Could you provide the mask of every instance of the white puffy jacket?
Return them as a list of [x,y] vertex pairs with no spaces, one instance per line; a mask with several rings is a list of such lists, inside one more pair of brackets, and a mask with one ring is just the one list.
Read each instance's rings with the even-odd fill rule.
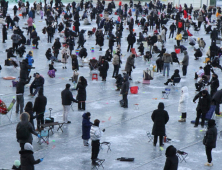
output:
[[92,141],[100,140],[100,139],[102,136],[103,132],[102,131],[98,126],[92,125],[90,131],[90,136]]
[[180,97],[178,110],[180,113],[184,113],[187,112],[188,100],[189,95],[188,90],[188,88],[189,87],[185,86],[181,88],[181,96]]

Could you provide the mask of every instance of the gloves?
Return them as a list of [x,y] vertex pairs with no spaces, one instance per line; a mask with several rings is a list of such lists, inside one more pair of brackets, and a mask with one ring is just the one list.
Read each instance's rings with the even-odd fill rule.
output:
[[41,158],[40,161],[41,162],[45,159],[43,158]]
[[38,138],[41,138],[41,136],[42,135],[38,134]]
[[105,132],[105,129],[104,129],[101,131]]

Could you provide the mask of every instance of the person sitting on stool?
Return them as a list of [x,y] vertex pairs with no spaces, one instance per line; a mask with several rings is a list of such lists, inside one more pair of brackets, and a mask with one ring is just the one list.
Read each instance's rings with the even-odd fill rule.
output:
[[[170,79],[168,79],[166,83],[163,84],[168,85],[169,82],[173,82],[175,77],[180,77],[179,72],[179,70],[177,68],[174,72],[174,74],[172,75]],[[174,82],[173,85],[175,85]]]
[[[44,82],[44,78],[42,76],[41,77],[39,73],[38,73],[34,74],[34,76],[35,78],[30,87],[30,96],[35,96],[38,92],[40,89],[41,88],[43,88]],[[35,88],[35,92],[33,94],[33,88]]]

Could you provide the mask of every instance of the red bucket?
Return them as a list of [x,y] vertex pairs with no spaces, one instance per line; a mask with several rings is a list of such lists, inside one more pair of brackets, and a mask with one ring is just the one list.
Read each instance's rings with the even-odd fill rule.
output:
[[134,86],[130,87],[130,92],[133,94],[137,94],[138,92],[139,87],[137,86]]
[[176,48],[175,51],[176,54],[179,54],[180,52],[180,48]]

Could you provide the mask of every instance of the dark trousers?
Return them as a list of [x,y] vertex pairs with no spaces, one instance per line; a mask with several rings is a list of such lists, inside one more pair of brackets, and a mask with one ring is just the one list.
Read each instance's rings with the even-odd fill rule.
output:
[[133,48],[133,44],[128,44],[127,52],[129,52],[130,49]]
[[183,75],[184,76],[186,76],[187,72],[187,65],[183,65],[182,69]]
[[199,83],[195,83],[196,90],[199,90],[200,91],[203,85]]
[[215,113],[218,115],[220,115],[220,104],[221,103],[217,102],[216,103]]
[[182,119],[186,118],[186,112],[182,113],[181,119],[182,117]]
[[[163,136],[159,136],[159,145],[162,145],[163,143]],[[158,136],[154,135],[154,144],[156,145],[158,138],[157,140]]]
[[158,73],[160,70],[160,74],[162,70],[162,66],[161,65],[157,65],[157,71]]
[[40,129],[41,128],[41,124],[44,124],[44,114],[42,113],[35,113],[38,115],[37,118],[37,128]]
[[130,76],[128,77],[131,77],[131,72],[133,71],[130,71],[126,73]]
[[51,44],[52,34],[48,33],[48,42],[50,42]]
[[[41,88],[43,87],[38,87],[34,85],[31,85],[30,88],[30,94],[36,95],[40,89]],[[35,88],[35,92],[33,94],[33,88]]]
[[170,82],[172,82],[171,78],[170,80],[169,78],[166,83],[167,84]]
[[31,26],[29,26],[28,29],[27,36],[30,32],[30,38],[31,36],[31,35],[33,27]]
[[18,46],[18,43],[13,43],[13,49],[16,50],[17,50]]
[[205,121],[206,113],[202,113],[202,110],[198,110],[197,112],[197,116],[195,121],[195,125],[198,125],[199,123],[200,116],[202,115],[201,120],[202,118],[201,125],[202,126],[204,126]]
[[80,101],[78,104],[78,109],[81,109],[85,110],[85,101]]
[[94,141],[92,141],[91,144],[92,147],[91,160],[94,161],[97,159],[99,153],[100,147],[100,141],[98,140]]
[[128,103],[127,94],[123,94],[122,97],[123,97],[124,105],[124,106],[128,107]]
[[115,42],[117,42],[117,46],[120,45],[121,45],[121,40],[120,39]]
[[198,76],[196,72],[195,75],[195,79],[198,79]]
[[172,39],[174,35],[174,31],[172,32],[170,32],[169,39],[172,34]]
[[111,49],[111,55],[113,51],[113,46],[109,46],[110,51]]
[[180,40],[177,40],[177,47],[180,47]]
[[198,27],[200,28],[202,24],[202,22],[198,22]]
[[213,148],[209,147],[206,146],[205,148],[208,161],[208,163],[211,163],[212,161],[212,154],[211,153],[212,149]]
[[217,90],[212,90],[213,89],[211,89],[210,93],[211,99]]
[[119,71],[119,65],[114,65],[113,77],[117,76]]

